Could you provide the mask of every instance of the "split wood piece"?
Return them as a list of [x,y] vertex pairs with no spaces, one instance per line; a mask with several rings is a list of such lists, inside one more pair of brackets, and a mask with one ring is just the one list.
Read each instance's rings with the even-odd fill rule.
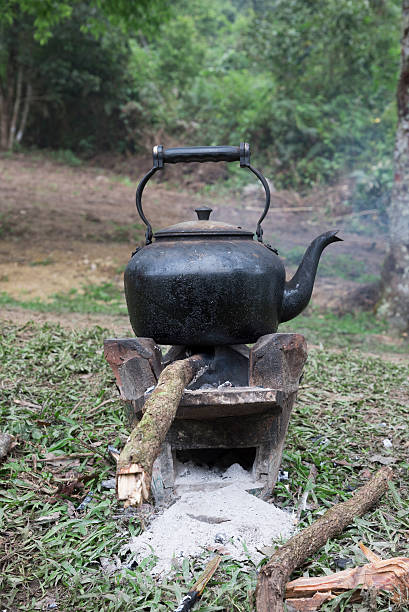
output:
[[104,354],[114,373],[119,391],[122,399],[130,399],[137,400],[142,397],[147,388],[155,386],[162,370],[161,355],[161,350],[152,338],[130,338],[120,339],[115,338],[104,340]]
[[[387,591],[393,594],[393,601],[401,605],[409,600],[409,557],[399,557],[383,560],[360,542],[359,547],[370,562],[362,566],[348,569],[321,577],[299,578],[287,584],[286,591],[286,604],[301,612],[318,610],[325,601],[332,599],[346,591],[360,588],[360,590],[370,589]],[[362,595],[358,592],[353,595],[353,601],[362,601]]]
[[276,333],[260,337],[250,350],[249,377],[250,386],[272,387],[281,390],[286,393],[297,392],[303,369],[307,358],[307,345],[304,337],[300,334]]
[[298,534],[290,539],[287,543],[276,551],[269,561],[262,569],[259,576],[256,591],[256,606],[257,612],[283,612],[284,608],[283,600],[286,585],[292,572],[303,563],[306,558],[320,549],[328,539],[342,532],[357,517],[362,515],[377,502],[387,489],[388,483],[392,476],[392,472],[390,468],[385,467],[380,469],[368,483],[356,491],[347,501],[334,505],[320,518]]
[[125,500],[125,506],[140,504],[149,498],[153,464],[159,454],[167,433],[174,419],[181,398],[185,388],[200,370],[206,367],[207,363],[206,358],[200,355],[195,355],[183,360],[173,362],[162,371],[155,389],[145,404],[143,417],[133,430],[125,446],[120,454],[117,465],[116,487],[118,500]]

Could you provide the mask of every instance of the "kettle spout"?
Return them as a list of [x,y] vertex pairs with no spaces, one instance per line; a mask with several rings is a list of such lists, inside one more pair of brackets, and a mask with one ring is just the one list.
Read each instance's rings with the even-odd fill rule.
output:
[[309,246],[295,274],[291,280],[285,284],[283,300],[280,318],[280,323],[290,320],[297,316],[308,304],[310,300],[314,284],[317,269],[320,257],[325,247],[334,242],[343,240],[335,235],[338,230],[325,233],[317,237]]

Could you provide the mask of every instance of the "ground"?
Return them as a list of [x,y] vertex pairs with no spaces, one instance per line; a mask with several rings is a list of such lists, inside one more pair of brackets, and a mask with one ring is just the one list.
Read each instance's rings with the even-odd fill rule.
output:
[[[123,269],[135,245],[143,242],[144,226],[134,207],[135,187],[144,170],[150,167],[147,159],[143,170],[139,159],[135,165],[139,170],[129,176],[90,166],[71,167],[37,155],[16,155],[0,158],[0,290],[17,300],[49,299],[54,294],[60,294],[92,284],[113,283],[121,288]],[[331,305],[360,284],[373,281],[379,276],[386,249],[386,240],[378,226],[374,231],[372,214],[352,214],[348,204],[348,185],[341,185],[336,188],[318,191],[303,198],[292,192],[273,192],[271,209],[263,225],[265,239],[278,249],[291,273],[310,241],[324,231],[338,227],[344,242],[329,247],[323,257],[312,303]],[[246,190],[224,191],[217,185],[205,193],[203,182],[194,182],[187,188],[177,188],[177,178],[185,185],[187,176],[172,176],[173,168],[167,171],[167,180],[149,185],[144,196],[144,210],[156,229],[181,221],[195,218],[194,208],[201,204],[214,208],[213,218],[253,229],[263,208],[263,197],[259,193],[246,195]],[[249,186],[254,184],[253,176],[249,175]],[[204,163],[196,169],[203,171]],[[129,172],[129,161],[124,168]]]
[[[150,560],[138,567],[120,553],[121,544],[144,526],[143,516],[123,512],[111,490],[102,488],[102,480],[113,476],[115,470],[106,453],[107,442],[121,447],[127,435],[127,425],[112,377],[102,355],[102,341],[109,335],[131,335],[122,293],[122,271],[134,246],[143,240],[143,228],[134,208],[135,185],[150,160],[128,160],[122,163],[73,166],[40,154],[0,156],[0,374],[2,429],[15,435],[18,445],[0,466],[1,498],[0,606],[5,610],[61,609],[169,610],[197,577],[207,557],[184,565],[180,572],[159,585],[149,575]],[[395,479],[380,506],[363,517],[305,564],[301,571],[315,576],[339,568],[341,561],[349,566],[364,563],[356,544],[362,539],[383,557],[408,555],[408,445],[406,433],[409,400],[407,338],[395,335],[370,312],[344,313],[358,304],[349,297],[378,278],[387,244],[374,213],[353,214],[348,204],[349,186],[343,184],[302,197],[290,192],[275,192],[265,226],[265,239],[278,248],[291,274],[312,237],[338,226],[344,242],[331,245],[324,253],[312,302],[306,314],[280,328],[303,332],[309,345],[309,358],[287,439],[282,469],[290,475],[274,489],[274,502],[284,508],[297,507],[306,488],[311,491],[307,508],[301,514],[301,528],[364,482],[382,462],[392,463]],[[212,206],[216,218],[252,228],[264,203],[257,195],[245,197],[241,188],[225,188],[211,172],[194,165],[188,175],[167,173],[167,179],[146,189],[146,213],[156,229],[192,217],[198,203]],[[253,563],[234,564],[225,559],[196,610],[250,611],[257,574]],[[351,610],[389,610],[393,605],[386,596],[375,603],[344,605]],[[120,571],[101,571],[107,565],[125,564]],[[315,484],[308,479],[313,465],[319,470]],[[90,491],[94,496],[81,510],[80,503]]]

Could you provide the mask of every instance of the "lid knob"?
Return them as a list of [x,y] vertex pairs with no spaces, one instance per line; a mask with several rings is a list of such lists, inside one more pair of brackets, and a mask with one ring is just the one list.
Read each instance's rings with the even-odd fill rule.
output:
[[212,208],[204,206],[203,207],[199,207],[194,210],[197,214],[199,220],[208,220],[212,211]]

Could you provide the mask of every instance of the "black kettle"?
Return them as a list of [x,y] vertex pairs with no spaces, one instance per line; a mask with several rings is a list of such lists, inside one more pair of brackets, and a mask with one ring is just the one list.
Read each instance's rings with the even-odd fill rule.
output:
[[[250,164],[250,149],[248,143],[241,143],[239,147],[227,146],[179,148],[165,149],[160,145],[153,147],[153,167],[139,183],[136,194],[136,204],[139,215],[146,225],[146,245],[134,253],[126,268],[124,277],[127,305],[132,328],[137,336],[152,337],[160,344],[198,346],[251,343],[263,335],[276,332],[279,323],[292,319],[306,307],[310,299],[320,256],[324,248],[331,243],[340,240],[333,231],[322,234],[310,244],[294,277],[286,284],[284,266],[274,249],[264,242],[261,224],[268,211],[270,203],[270,189],[264,176]],[[141,198],[143,190],[149,179],[167,163],[239,161],[241,167],[247,168],[259,178],[265,190],[266,202],[255,232],[209,219],[212,208],[200,207],[196,209],[198,219],[177,224],[160,230],[153,234],[151,225],[144,215]]]

